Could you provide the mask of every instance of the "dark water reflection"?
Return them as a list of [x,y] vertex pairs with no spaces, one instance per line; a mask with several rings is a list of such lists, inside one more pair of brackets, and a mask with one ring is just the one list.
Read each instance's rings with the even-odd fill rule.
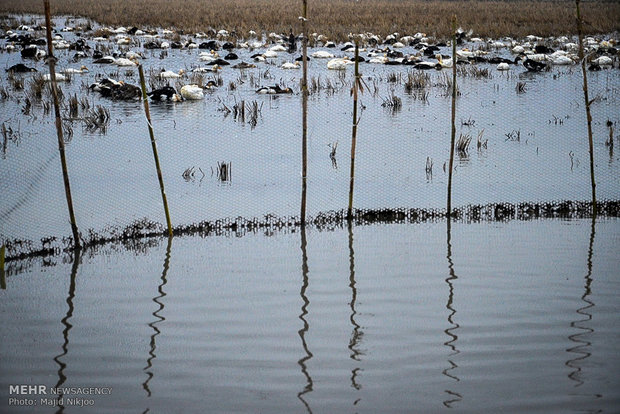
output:
[[[578,331],[567,338],[576,345],[567,349],[567,351],[575,356],[567,361],[565,365],[572,370],[568,375],[569,380],[574,381],[574,387],[582,387],[585,383],[586,377],[582,371],[587,364],[586,360],[592,356],[592,343],[590,339],[596,331],[589,325],[592,325],[594,303],[590,298],[592,291],[591,287],[593,280],[592,276],[593,260],[596,220],[596,214],[592,219],[586,265],[587,270],[584,279],[583,294],[581,298],[583,306],[577,309],[578,319],[571,322],[570,327]],[[593,394],[584,394],[589,399],[597,399],[602,396],[597,393]],[[600,410],[594,409],[590,409],[586,412],[603,412]]]
[[[64,327],[62,334],[63,336],[62,353],[54,357],[54,362],[59,366],[58,373],[58,380],[54,388],[60,388],[67,380],[65,373],[67,367],[67,363],[62,361],[68,353],[69,349],[69,332],[73,326],[69,321],[72,317],[75,309],[74,306],[74,302],[76,291],[76,279],[78,270],[81,260],[81,252],[79,249],[74,252],[74,257],[70,275],[70,282],[68,294],[66,301],[68,307],[66,315],[62,318],[61,323]],[[63,402],[63,394],[59,394],[57,398],[58,409],[57,413],[63,413],[65,409]]]
[[[309,227],[285,234],[232,237],[182,237],[162,242],[145,253],[112,252],[76,257],[71,262],[30,269],[7,277],[7,290],[0,291],[0,315],[7,316],[0,328],[4,343],[0,350],[3,366],[0,375],[0,402],[5,404],[10,383],[40,383],[51,387],[112,386],[113,398],[100,398],[92,412],[126,413],[129,406],[148,413],[195,412],[207,407],[210,413],[250,412],[297,413],[505,412],[562,413],[574,410],[612,412],[620,396],[613,385],[615,380],[618,296],[616,248],[620,234],[617,220],[537,220],[515,223],[394,225],[346,226],[322,232]],[[38,407],[34,412],[77,412],[66,404],[55,407]],[[533,265],[517,268],[526,259]],[[587,269],[583,277],[584,252]]]
[[313,391],[313,381],[308,370],[307,363],[313,356],[308,347],[306,336],[309,330],[309,325],[306,317],[308,314],[308,307],[310,302],[306,294],[309,284],[309,273],[307,247],[306,229],[303,225],[300,232],[301,236],[302,267],[302,284],[300,294],[303,304],[301,307],[301,313],[298,318],[303,322],[303,327],[298,332],[305,355],[297,361],[299,365],[306,382],[302,390],[297,395],[298,399],[302,402],[308,413],[312,413],[312,409],[306,400],[305,395]]
[[[360,348],[364,333],[356,319],[357,312],[356,308],[357,296],[357,291],[355,277],[355,260],[353,226],[349,220],[347,223],[349,256],[350,283],[351,293],[350,309],[351,309],[350,321],[353,328],[351,333],[351,337],[349,342],[350,358],[357,362],[351,372],[351,386],[358,391],[363,387],[358,378],[362,370],[359,364],[364,353]],[[357,405],[362,398],[357,398],[352,405]]]
[[149,383],[154,376],[153,369],[153,362],[156,358],[156,337],[161,334],[161,330],[156,325],[166,320],[162,313],[164,309],[163,299],[166,295],[164,288],[167,282],[167,274],[170,266],[170,262],[172,241],[172,236],[167,239],[166,253],[161,276],[161,283],[159,284],[157,289],[158,293],[152,300],[158,307],[152,314],[156,319],[147,325],[154,331],[150,338],[150,345],[149,356],[147,359],[147,364],[144,368],[147,378],[143,384],[143,387],[149,398],[152,394]]
[[[451,235],[451,219],[448,215],[447,222],[447,236],[446,240],[447,248],[447,255],[449,274],[445,281],[448,286],[448,298],[446,306],[449,312],[447,320],[450,326],[444,330],[445,334],[449,337],[448,341],[444,342],[444,345],[449,348],[451,352],[448,357],[448,362],[451,366],[441,371],[444,375],[458,383],[460,380],[454,371],[459,367],[454,361],[454,357],[460,353],[456,345],[458,338],[456,332],[460,325],[454,321],[457,312],[454,306],[454,286],[453,282],[458,278],[455,272],[452,256]],[[462,400],[462,395],[451,389],[444,390],[450,396],[442,404],[448,408],[452,408],[454,404]]]

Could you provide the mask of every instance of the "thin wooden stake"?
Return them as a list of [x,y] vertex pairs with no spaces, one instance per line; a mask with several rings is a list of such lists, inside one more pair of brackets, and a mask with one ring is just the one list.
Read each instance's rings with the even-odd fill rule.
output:
[[302,226],[305,225],[306,217],[307,182],[307,120],[308,98],[308,87],[307,78],[308,74],[307,51],[308,40],[307,31],[307,0],[303,0],[302,21],[302,30],[303,34],[302,41],[302,65],[303,71],[301,87],[302,93],[302,184],[301,207],[300,218]]
[[61,116],[60,111],[55,71],[55,63],[56,59],[53,54],[53,49],[51,31],[51,16],[49,0],[44,0],[46,28],[46,34],[48,50],[48,55],[47,60],[49,65],[51,85],[55,115],[55,124],[57,132],[59,150],[66,198],[74,242],[74,249],[80,249],[81,245],[80,241],[80,237],[75,217],[72,200],[70,184],[66,160]]
[[456,78],[456,18],[455,14],[452,19],[452,63],[452,97],[451,120],[451,135],[450,154],[448,178],[447,209],[447,216],[449,221],[451,214],[451,206],[452,184],[453,169],[454,157],[455,143],[456,127],[455,123],[456,103],[456,95],[457,91]]
[[352,133],[351,152],[350,175],[350,179],[349,198],[347,214],[347,220],[352,220],[353,216],[353,199],[354,187],[355,165],[356,141],[358,118],[357,120],[358,97],[358,90],[360,81],[359,68],[359,43],[356,39],[355,46],[355,61],[354,66],[355,70],[355,74],[352,91],[353,99],[353,114]]
[[576,10],[578,31],[579,43],[579,57],[581,64],[583,79],[583,86],[586,114],[589,146],[590,172],[593,209],[593,215],[596,216],[597,212],[596,190],[596,186],[594,174],[593,138],[592,127],[592,119],[590,107],[591,103],[589,99],[587,78],[586,65],[584,53],[582,20],[580,12],[580,0],[576,0]]
[[6,289],[5,268],[4,270],[5,258],[5,251],[6,249],[4,244],[0,248],[0,289]]
[[142,94],[142,98],[144,106],[152,148],[161,194],[164,207],[168,231],[168,236],[172,237],[173,235],[170,217],[166,195],[164,186],[163,177],[160,166],[156,143],[152,126],[148,101],[144,74],[142,65],[138,65]]

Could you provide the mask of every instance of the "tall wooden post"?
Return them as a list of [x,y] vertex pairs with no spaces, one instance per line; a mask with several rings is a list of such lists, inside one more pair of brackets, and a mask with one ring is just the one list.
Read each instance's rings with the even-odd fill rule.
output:
[[167,225],[168,232],[168,236],[172,238],[173,234],[167,200],[164,186],[163,177],[160,166],[156,142],[150,116],[150,113],[146,89],[145,79],[142,65],[138,65],[142,94],[142,98],[144,106],[152,148],[158,178]]
[[55,113],[55,124],[57,133],[59,150],[63,177],[65,192],[74,242],[74,248],[79,250],[81,246],[80,238],[73,207],[69,177],[67,168],[65,151],[61,117],[59,104],[55,70],[55,58],[53,55],[53,49],[51,31],[51,16],[49,0],[44,1],[48,55],[47,60],[49,65],[51,86]]
[[350,173],[350,177],[349,198],[347,214],[347,220],[352,220],[353,214],[353,200],[354,188],[355,166],[356,141],[358,118],[357,114],[358,104],[358,93],[360,81],[359,68],[359,42],[356,38],[355,45],[354,80],[352,89],[353,101],[353,109],[352,132],[351,152]]
[[303,70],[301,87],[302,97],[302,184],[301,207],[300,215],[301,225],[305,225],[306,219],[307,180],[307,121],[308,99],[308,84],[307,80],[308,72],[307,49],[308,42],[307,23],[307,0],[303,0],[303,7],[301,19],[302,23],[302,70]]
[[452,58],[453,62],[452,67],[452,97],[451,120],[451,134],[450,153],[448,177],[447,209],[448,220],[450,220],[451,212],[452,179],[453,173],[456,127],[455,123],[456,103],[456,95],[457,91],[456,78],[456,16],[454,15],[452,19]]
[[587,124],[589,147],[590,171],[593,211],[593,215],[596,216],[597,212],[596,187],[594,173],[593,140],[592,127],[592,119],[590,107],[592,102],[589,98],[586,67],[583,43],[583,35],[582,20],[580,12],[580,0],[576,0],[576,9],[579,44],[579,57],[581,64],[583,79],[583,86]]

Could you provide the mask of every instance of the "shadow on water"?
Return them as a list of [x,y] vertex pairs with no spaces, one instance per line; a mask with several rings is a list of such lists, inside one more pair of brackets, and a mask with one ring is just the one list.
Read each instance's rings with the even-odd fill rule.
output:
[[[459,383],[460,379],[453,371],[457,369],[458,365],[453,361],[453,357],[461,353],[456,346],[458,338],[455,332],[457,331],[460,325],[454,321],[456,310],[453,305],[454,303],[454,286],[453,282],[457,279],[452,258],[451,233],[451,220],[449,216],[447,219],[447,255],[449,274],[445,281],[448,286],[448,300],[446,306],[449,312],[447,319],[450,327],[444,330],[445,333],[450,339],[443,344],[451,350],[448,361],[450,366],[442,371],[443,375]],[[453,404],[457,403],[463,399],[462,395],[450,389],[444,390],[450,397],[442,402],[448,408],[453,408]]]
[[[515,220],[524,221],[547,218],[591,218],[593,209],[590,201],[559,200],[561,201],[511,203],[503,202],[480,205],[471,204],[451,209],[452,220],[465,223],[486,221],[491,222]],[[300,218],[293,216],[279,216],[272,214],[267,214],[262,217],[231,217],[176,226],[172,229],[175,236],[241,236],[265,231],[276,232],[291,232],[302,226]],[[126,226],[108,225],[101,233],[89,228],[88,235],[82,235],[82,246],[88,250],[95,250],[103,245],[122,246],[133,250],[146,248],[167,236],[167,230],[162,224],[145,217],[134,221]],[[6,244],[6,262],[12,264],[7,267],[7,276],[18,272],[16,262],[23,262],[29,259],[51,257],[72,251],[72,238],[51,236],[41,239],[40,245],[29,239],[4,240],[0,233],[0,241]],[[354,209],[352,220],[355,225],[368,225],[376,223],[412,223],[435,222],[446,218],[446,211],[441,209],[403,208]],[[347,210],[321,212],[306,218],[305,223],[308,227],[323,230],[343,227],[348,215]],[[598,208],[597,217],[620,217],[620,200],[601,200],[596,203]]]
[[573,370],[569,373],[568,378],[575,382],[574,387],[581,387],[584,383],[582,376],[582,366],[585,360],[591,356],[591,343],[587,337],[595,331],[591,328],[585,325],[592,320],[592,314],[590,310],[596,305],[588,298],[591,294],[592,274],[592,265],[593,247],[595,236],[595,229],[596,215],[591,220],[591,228],[588,253],[587,258],[587,270],[584,283],[584,292],[580,299],[584,305],[576,310],[579,318],[571,323],[570,326],[578,331],[567,338],[576,345],[565,350],[572,354],[577,354],[574,358],[568,360],[565,365]]
[[[68,379],[64,373],[67,366],[67,364],[61,359],[68,354],[69,346],[69,332],[73,326],[69,321],[73,315],[74,311],[74,301],[76,290],[76,279],[77,273],[81,259],[81,251],[76,249],[71,270],[69,291],[66,301],[68,308],[66,315],[61,321],[64,328],[62,333],[63,337],[62,353],[61,353],[53,358],[54,362],[59,366],[58,373],[58,380],[55,386],[56,389],[60,388]],[[63,398],[63,394],[59,392],[57,399],[58,410],[55,413],[60,413],[64,412]]]
[[308,313],[307,309],[310,302],[306,294],[309,283],[308,275],[309,271],[308,263],[306,231],[305,226],[301,226],[301,241],[302,263],[302,286],[300,291],[300,295],[303,302],[299,318],[303,323],[303,328],[298,331],[299,335],[305,355],[297,361],[306,380],[306,384],[303,389],[297,395],[298,399],[303,403],[308,413],[312,413],[311,407],[304,397],[308,393],[312,392],[313,388],[313,381],[308,371],[306,364],[313,356],[308,347],[305,336],[309,329],[309,325],[305,317]]
[[[160,314],[164,309],[163,298],[167,295],[163,288],[167,283],[167,273],[169,269],[171,253],[172,237],[169,237],[167,242],[166,253],[160,280],[161,282],[158,286],[158,295],[151,300],[157,305],[157,309],[152,314],[155,318],[155,320],[147,325],[154,331],[150,338],[150,345],[149,356],[147,359],[147,364],[143,369],[148,377],[142,385],[147,394],[148,397],[151,397],[152,393],[149,386],[149,383],[154,376],[153,369],[153,361],[156,357],[156,337],[162,332],[156,325],[165,320],[165,318]],[[145,412],[149,411],[148,407]]]
[[[353,328],[349,342],[350,358],[355,361],[360,362],[364,353],[359,347],[363,338],[364,333],[355,318],[357,314],[356,308],[357,292],[355,277],[355,260],[353,244],[354,237],[352,228],[352,224],[349,220],[348,225],[348,236],[350,280],[351,296],[350,308],[351,310],[350,321]],[[360,390],[362,387],[358,380],[358,376],[362,369],[358,366],[357,366],[351,370],[351,385],[355,390]],[[353,405],[357,405],[361,398],[355,400]]]

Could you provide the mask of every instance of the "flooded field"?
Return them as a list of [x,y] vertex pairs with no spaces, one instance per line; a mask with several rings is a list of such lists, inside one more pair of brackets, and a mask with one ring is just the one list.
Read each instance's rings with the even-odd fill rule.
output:
[[[106,98],[89,87],[107,77],[133,85],[139,84],[136,66],[95,63],[94,50],[105,55],[128,56],[129,51],[144,57],[133,59],[144,65],[150,91],[168,84],[180,92],[182,85],[216,83],[203,91],[204,100],[150,103],[152,117],[173,224],[177,227],[206,220],[299,215],[301,178],[301,69],[282,69],[282,65],[300,56],[300,52],[277,51],[274,57],[255,62],[255,55],[262,56],[279,43],[268,38],[250,39],[248,48],[223,49],[226,38],[215,40],[213,52],[199,45],[214,40],[193,36],[108,34],[108,38],[96,37],[101,29],[81,35],[89,47],[86,58],[75,58],[77,50],[59,49],[57,72],[86,66],[89,71],[70,75],[70,82],[61,83],[67,157],[78,225],[86,238],[90,230],[96,234],[109,234],[114,226],[122,228],[144,218],[155,223],[164,223],[161,200],[141,101]],[[453,205],[590,199],[589,162],[581,74],[578,65],[549,65],[548,71],[530,72],[520,64],[512,64],[508,71],[497,70],[497,64],[483,63],[458,65],[457,135],[471,139],[465,151],[459,152],[454,177]],[[370,58],[387,58],[385,49],[405,56],[420,54],[423,61],[437,61],[422,54],[418,43],[400,48],[391,45],[368,46],[360,53],[368,61],[360,63],[361,72],[367,89],[360,97],[354,207],[359,208],[440,208],[445,205],[450,136],[450,69],[416,70],[413,66],[370,63]],[[0,200],[1,236],[38,242],[39,238],[70,235],[50,97],[44,87],[38,99],[35,78],[47,72],[44,60],[22,59],[19,51],[0,53],[1,65],[7,69],[21,61],[39,72],[2,75],[3,98],[0,103],[5,131],[1,165],[3,192],[10,195]],[[354,65],[346,65],[346,70],[327,70],[328,59],[311,57],[319,52],[352,57],[352,52],[323,46],[310,47],[308,124],[308,214],[346,208],[348,199],[352,100],[350,94]],[[593,110],[597,191],[600,199],[618,199],[620,186],[618,152],[608,145],[611,125],[614,135],[620,113],[620,73],[616,64],[589,73]],[[515,59],[510,48],[479,39],[459,46],[459,50],[479,51],[481,57]],[[75,31],[61,31],[85,22],[61,18],[55,20],[58,33],[70,44],[80,38]],[[194,42],[197,48],[147,49],[148,43]],[[278,85],[292,90],[292,94],[265,95],[256,92],[260,87]],[[220,59],[231,65],[221,65],[220,71],[194,72],[197,68],[214,69],[211,55],[218,52]],[[180,78],[160,78],[161,71],[186,72]],[[538,41],[562,50],[556,40]],[[440,54],[449,54],[449,46],[437,46]],[[256,68],[234,69],[242,61]],[[221,165],[229,169],[225,178],[218,173]],[[222,57],[234,52],[238,59],[225,60]]]
[[[175,412],[179,411],[301,413],[499,412],[518,413],[612,412],[620,403],[618,377],[618,267],[620,176],[618,129],[620,109],[620,79],[614,35],[589,38],[596,188],[602,211],[592,220],[589,158],[581,70],[573,60],[575,38],[481,39],[464,34],[457,80],[457,135],[461,142],[454,168],[452,202],[458,214],[450,225],[444,216],[450,147],[451,69],[447,67],[451,47],[440,39],[422,37],[369,40],[360,53],[364,92],[360,94],[353,223],[343,220],[348,200],[352,119],[353,51],[313,36],[309,52],[308,151],[308,227],[298,226],[301,191],[301,145],[300,40],[278,35],[191,34],[103,27],[72,17],[55,18],[57,74],[72,72],[60,84],[62,124],[78,228],[91,247],[76,256],[69,249],[69,224],[45,60],[25,57],[12,35],[42,38],[41,17],[26,17],[0,40],[0,131],[0,242],[6,243],[8,259],[0,293],[1,335],[0,412]],[[171,96],[149,104],[173,225],[178,236],[168,242],[160,237],[165,220],[142,101],[130,97],[139,83],[136,61],[144,66],[148,90]],[[546,67],[538,71],[523,63],[542,47],[563,52],[540,60]],[[46,386],[45,395],[15,395],[14,385]],[[83,388],[101,390],[99,395],[78,395]],[[611,58],[596,70],[594,56]],[[18,63],[33,71],[15,73]],[[51,388],[66,388],[61,398]],[[573,63],[560,65],[561,55]]]

